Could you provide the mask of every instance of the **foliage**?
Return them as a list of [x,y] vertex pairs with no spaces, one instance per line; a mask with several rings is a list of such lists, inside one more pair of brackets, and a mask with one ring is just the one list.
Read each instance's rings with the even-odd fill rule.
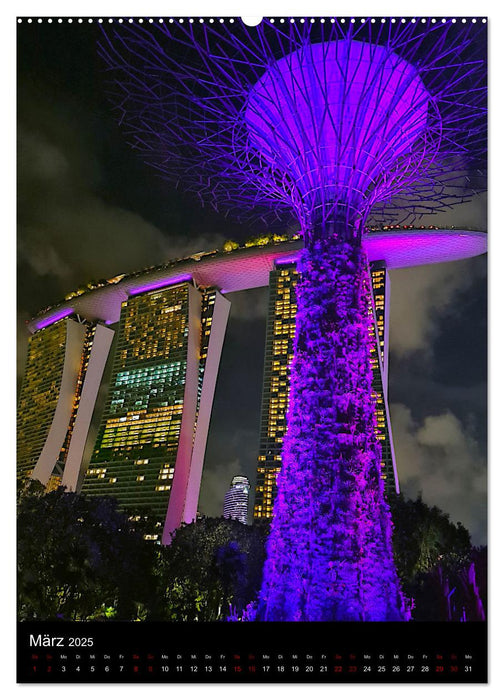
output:
[[183,621],[209,621],[227,618],[231,607],[240,613],[257,594],[261,581],[264,558],[264,543],[267,525],[246,526],[237,521],[221,518],[204,518],[178,529],[170,546],[158,551],[158,608],[152,615],[161,619]]
[[472,548],[469,533],[460,522],[453,524],[448,515],[436,507],[429,507],[419,495],[416,500],[406,499],[402,495],[389,497],[394,526],[393,540],[395,559],[404,594],[414,601],[413,620],[484,620],[486,601],[486,549]]
[[255,597],[261,582],[266,526],[247,527],[236,521],[219,518],[206,518],[178,530],[170,547],[161,547],[143,539],[155,532],[157,522],[146,512],[133,517],[118,510],[114,499],[84,496],[65,492],[63,487],[46,494],[40,482],[29,481],[19,483],[18,512],[18,585],[19,619],[108,620],[160,619],[173,621],[226,619],[231,606],[239,612]]
[[455,525],[450,521],[449,516],[438,508],[428,506],[419,495],[416,500],[408,499],[401,495],[390,495],[388,499],[394,524],[393,538],[396,563],[399,575],[404,583],[414,580],[417,574],[428,573],[443,560],[444,567],[458,566],[468,560],[471,549],[470,535],[460,522]]
[[272,236],[268,234],[258,235],[260,236],[251,237],[245,241],[245,247],[252,247],[265,245],[269,244],[272,240]]
[[[154,532],[157,523],[146,512],[132,517],[118,511],[114,499],[82,496],[59,489],[46,494],[40,482],[28,480],[19,483],[18,571],[19,619],[103,620],[150,619],[173,621],[199,621],[255,619],[265,556],[266,524],[243,525],[237,521],[220,518],[204,518],[178,529],[170,547],[160,547],[143,539]],[[445,513],[424,503],[420,496],[415,500],[396,496],[388,498],[394,522],[394,555],[404,594],[414,601],[413,620],[484,620],[486,607],[486,548],[471,548],[469,532],[459,523],[453,525]]]
[[[287,233],[276,233],[272,234],[263,234],[251,237],[246,240],[243,247],[253,247],[266,245],[270,243],[278,243],[296,239],[300,235],[294,235],[292,236]],[[223,245],[223,251],[229,252],[240,248],[240,244],[232,240],[226,240]]]
[[44,619],[81,620],[102,618],[136,619],[146,600],[153,557],[153,546],[144,541],[142,532],[129,520],[127,515],[118,511],[114,499],[97,497],[92,498],[66,492],[61,488],[46,494],[38,482],[30,482],[20,493],[18,508],[18,585],[19,619]]

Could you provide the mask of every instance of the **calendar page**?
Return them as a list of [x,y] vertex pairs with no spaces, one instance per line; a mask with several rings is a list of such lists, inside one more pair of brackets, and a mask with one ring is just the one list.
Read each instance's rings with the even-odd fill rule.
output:
[[17,555],[18,683],[483,683],[487,681],[486,289],[487,19],[480,16],[209,16],[18,16],[18,272]]

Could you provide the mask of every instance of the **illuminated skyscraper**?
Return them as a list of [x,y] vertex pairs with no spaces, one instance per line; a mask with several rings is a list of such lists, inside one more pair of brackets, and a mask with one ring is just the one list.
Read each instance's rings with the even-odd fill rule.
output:
[[375,416],[376,422],[375,431],[381,446],[381,476],[385,483],[385,493],[399,492],[399,486],[398,473],[396,467],[388,400],[388,365],[389,343],[389,276],[384,261],[377,261],[370,264],[372,300],[370,298],[370,312],[373,316],[373,330],[376,340],[371,347],[372,381],[372,396],[375,402]]
[[100,324],[85,323],[77,316],[69,317],[72,312],[71,308],[63,317],[59,314],[40,323],[29,340],[27,364],[18,406],[17,432],[18,438],[17,470],[19,477],[30,477],[39,481],[49,490],[63,484],[72,491],[78,488],[83,454],[95,402],[114,332]]
[[[295,262],[278,263],[270,275],[269,302],[268,308],[260,431],[260,439],[254,507],[254,520],[271,519],[273,515],[273,505],[276,495],[276,479],[281,467],[281,456],[283,440],[287,427],[287,416],[290,379],[290,363],[292,359],[297,307],[295,293],[298,276]],[[375,402],[376,433],[382,448],[381,469],[387,493],[399,491],[387,401],[388,369],[388,275],[384,262],[375,262],[371,268],[371,280],[373,296],[369,298],[369,311],[373,321],[371,329],[374,341],[371,351],[371,359],[373,374],[372,395]]]
[[[165,523],[163,541],[169,541],[171,533],[183,522],[189,522],[195,518],[213,393],[230,302],[214,291],[202,294],[189,283],[162,288],[140,287],[122,304],[118,342],[115,354],[108,398],[99,430],[95,449],[83,488],[85,494],[114,496],[125,509],[132,513],[137,509],[148,508]],[[210,358],[215,350],[218,357]]]
[[273,504],[276,494],[276,477],[280,470],[283,440],[287,427],[286,415],[288,406],[290,380],[289,366],[292,359],[296,311],[295,288],[297,280],[296,266],[292,263],[278,264],[270,274],[269,299],[267,321],[262,402],[260,426],[260,439],[254,507],[254,519],[272,518]]
[[223,509],[223,517],[230,519],[237,520],[244,524],[247,524],[248,508],[250,485],[247,477],[241,475],[233,477],[230,488],[225,495]]

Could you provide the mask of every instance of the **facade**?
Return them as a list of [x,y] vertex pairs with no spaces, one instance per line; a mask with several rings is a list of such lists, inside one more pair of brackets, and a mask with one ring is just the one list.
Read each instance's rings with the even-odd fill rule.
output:
[[269,298],[268,306],[260,428],[260,440],[254,504],[254,519],[271,519],[273,512],[273,504],[276,494],[276,479],[281,467],[281,453],[284,437],[287,427],[287,415],[289,391],[290,363],[293,356],[293,346],[295,330],[296,310],[295,289],[298,277],[295,263],[277,264],[270,275]]
[[237,520],[244,524],[247,524],[250,485],[248,478],[244,476],[238,475],[232,479],[230,488],[225,495],[223,509],[223,517],[229,519]]
[[[163,541],[169,541],[170,535],[181,523],[195,519],[211,405],[229,306],[229,302],[215,291],[201,293],[192,285],[187,282],[161,289],[143,290],[123,302],[109,392],[93,455],[83,486],[83,492],[90,495],[113,496],[132,515],[146,508],[164,523]],[[218,355],[208,373],[210,342]]]
[[375,402],[375,414],[376,422],[375,431],[381,447],[381,476],[384,481],[385,493],[399,493],[399,484],[394,451],[388,400],[388,367],[390,284],[388,271],[383,261],[375,261],[370,266],[370,287],[372,291],[369,308],[373,319],[372,330],[374,334],[375,341],[371,348],[371,360],[373,376],[372,383],[372,397]]
[[113,335],[113,331],[100,324],[86,323],[74,316],[62,318],[51,324],[41,326],[29,339],[27,363],[18,405],[17,432],[17,471],[20,478],[30,477],[41,482],[49,491],[63,483],[70,491],[78,488],[84,448],[90,425],[91,417]]
[[168,527],[174,530],[180,522],[192,522],[196,518],[204,460],[212,407],[225,333],[230,307],[230,302],[213,288],[204,292],[202,296],[201,315],[201,324],[196,409],[194,421],[194,434],[190,470],[184,497],[184,504],[181,520],[177,521],[180,513],[168,511],[172,518],[168,522]]
[[[292,360],[297,308],[295,291],[298,275],[295,262],[277,263],[270,276],[263,387],[260,427],[260,440],[255,493],[254,520],[271,520],[276,493],[276,480],[281,468],[281,456],[284,437],[287,427],[287,412],[289,403],[290,365]],[[395,461],[387,398],[388,374],[388,320],[389,278],[384,261],[373,261],[370,270],[369,314],[372,318],[371,331],[373,338],[371,361],[373,374],[372,395],[376,405],[375,413],[376,423],[375,431],[381,446],[381,473],[386,493],[400,492]]]

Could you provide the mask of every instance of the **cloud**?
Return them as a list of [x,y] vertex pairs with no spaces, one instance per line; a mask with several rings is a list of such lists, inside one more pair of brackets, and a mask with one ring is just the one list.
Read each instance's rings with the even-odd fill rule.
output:
[[63,298],[67,293],[88,281],[130,272],[200,251],[212,250],[222,246],[224,235],[203,232],[195,236],[169,235],[139,214],[107,200],[107,189],[88,122],[72,108],[71,115],[60,104],[49,111],[44,96],[38,96],[39,120],[34,120],[31,112],[21,103],[18,139],[18,262],[19,269],[18,314],[23,321],[18,328],[18,373],[23,373],[27,339],[24,322],[40,309]]
[[239,459],[235,459],[228,462],[217,464],[210,469],[205,470],[203,474],[200,493],[200,498],[198,510],[208,516],[217,517],[222,515],[223,506],[225,494],[229,488],[233,477],[245,473]]
[[[39,85],[29,76],[24,76],[20,83],[18,141],[18,248],[19,264],[36,277],[52,276],[60,288],[60,297],[46,298],[41,280],[40,306],[55,302],[74,287],[93,279],[129,272],[199,251],[207,251],[221,247],[225,239],[224,234],[202,231],[186,236],[180,211],[170,218],[173,202],[163,184],[154,175],[146,177],[146,183],[137,183],[144,172],[139,159],[122,161],[114,149],[114,143],[108,148],[99,141],[118,138],[110,114],[102,114],[99,123],[96,118],[96,106],[79,104],[71,93],[60,94],[56,99],[42,92]],[[145,217],[155,209],[173,230],[166,232]],[[144,215],[138,214],[136,192],[143,192],[141,199]],[[114,193],[114,183],[119,176],[122,186]],[[131,198],[132,209],[127,208]]]
[[245,322],[266,318],[268,305],[268,287],[261,288],[232,293],[227,296],[231,302],[230,319]]
[[395,270],[390,271],[391,287],[390,316],[390,350],[398,356],[403,357],[418,351],[422,351],[430,355],[432,347],[432,341],[444,313],[451,307],[458,294],[468,289],[477,279],[485,274],[486,262],[484,257],[448,263]]
[[93,192],[92,182],[86,180],[78,169],[84,154],[74,154],[71,147],[65,152],[65,143],[52,143],[47,135],[20,128],[19,184],[20,200],[19,258],[37,275],[51,274],[61,279],[64,284],[78,284],[91,277],[110,276],[129,268],[132,260],[140,267],[162,261],[166,254],[167,244],[166,238],[160,230],[137,214],[107,203]]
[[390,408],[400,486],[404,495],[414,499],[420,491],[424,501],[431,506],[437,506],[449,514],[453,522],[460,521],[470,531],[474,544],[484,543],[486,539],[486,505],[487,487],[486,464],[483,450],[471,433],[470,427],[466,426],[449,410],[437,415],[430,415],[417,422],[413,419],[411,410],[403,404],[392,404]]
[[164,260],[171,259],[176,259],[202,252],[210,252],[221,249],[225,240],[224,235],[215,233],[205,233],[197,236],[192,236],[185,238],[180,238],[173,236],[169,237],[165,242],[164,251]]
[[43,134],[36,134],[25,128],[19,127],[18,134],[20,147],[19,158],[19,167],[24,177],[34,181],[52,181],[67,177],[70,169],[69,161],[58,145],[52,142]]

